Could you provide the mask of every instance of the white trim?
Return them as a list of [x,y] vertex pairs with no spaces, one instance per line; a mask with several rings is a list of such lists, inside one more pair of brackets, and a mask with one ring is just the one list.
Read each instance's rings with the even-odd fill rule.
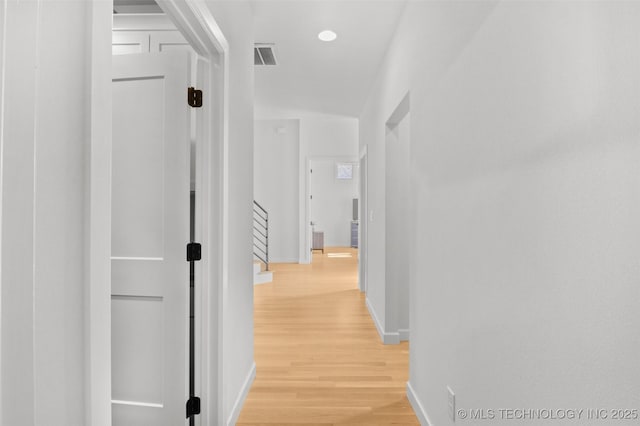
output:
[[378,332],[380,336],[382,343],[386,345],[389,344],[400,344],[400,336],[398,332],[385,332],[383,326],[379,320],[374,308],[370,301],[368,297],[366,297],[366,305],[372,318]]
[[[157,2],[166,13],[189,43],[194,50],[201,56],[206,58],[218,54],[224,59],[228,53],[229,49],[228,43],[219,26],[215,20],[204,0],[191,0],[187,2],[183,0],[157,0]],[[214,59],[213,64],[219,64]],[[223,80],[227,81],[228,75]]]
[[110,257],[111,260],[122,261],[163,261],[164,259],[165,258],[157,257],[121,257],[114,256]]
[[299,218],[298,233],[298,242],[299,264],[311,264],[311,254],[308,248],[310,243],[308,242],[309,234],[308,230],[309,223],[306,214],[306,203],[308,180],[308,165],[306,159],[307,148],[306,143],[301,140],[301,132],[303,124],[302,120],[300,118],[296,119],[298,125],[298,166],[299,170],[298,187],[298,214]]
[[386,131],[391,130],[395,128],[406,116],[410,111],[410,93],[408,90],[405,94],[385,124],[386,124]]
[[273,275],[271,271],[262,271],[261,273],[255,274],[253,280],[253,284],[254,286],[259,285],[268,284],[273,282]]
[[426,412],[409,380],[406,385],[406,394],[409,401],[421,425],[422,426],[433,426],[433,424],[430,420]]
[[[204,247],[203,252],[204,261],[196,262],[195,269],[195,296],[197,301],[195,308],[196,319],[195,326],[195,334],[197,338],[195,344],[195,357],[196,369],[202,376],[201,380],[196,383],[195,391],[198,396],[215,399],[216,394],[209,391],[208,383],[213,379],[209,364],[211,344],[206,344],[211,340],[215,341],[217,346],[217,336],[210,335],[210,324],[218,321],[218,314],[217,303],[211,303],[209,293],[217,294],[218,289],[211,285],[204,286],[203,282],[210,282],[209,270],[215,251]],[[204,194],[206,187],[202,171],[209,145],[202,142],[206,133],[205,120],[201,119],[204,111],[198,109],[195,113],[195,174],[192,189],[198,190],[195,202],[195,239],[199,241],[203,240],[203,235],[208,235],[209,224],[203,223],[207,209],[203,206],[209,206],[209,197]],[[210,63],[198,55],[195,65],[195,82],[204,93],[210,93],[210,85],[208,81],[201,82],[202,77],[211,74]],[[196,418],[196,425],[206,424],[201,420],[210,418],[210,403],[206,403],[207,412]],[[212,313],[211,304],[216,307]]]
[[410,334],[410,330],[408,329],[399,329],[398,332],[400,341],[409,341]]
[[111,403],[113,404],[122,405],[135,406],[153,408],[163,408],[164,406],[163,404],[155,403],[149,403],[132,401],[118,400],[112,400]]
[[119,13],[114,15],[113,16],[113,31],[175,31],[176,29],[174,24],[166,14],[160,13],[138,14]]
[[[368,181],[369,169],[368,146],[366,143],[360,151],[359,162],[359,180],[358,185],[359,207],[358,246],[358,284],[360,292],[366,293],[368,286],[368,231],[369,227],[368,216]],[[362,167],[364,161],[367,167]],[[364,195],[362,190],[364,186]]]
[[359,154],[359,158],[361,161],[366,154],[367,156],[368,150],[368,145],[365,144],[361,149]]
[[85,232],[88,251],[85,270],[87,283],[85,317],[87,323],[85,361],[86,370],[85,379],[86,392],[85,399],[85,424],[89,426],[112,426],[111,383],[111,211],[112,96],[112,79],[111,70],[112,48],[112,3],[99,0],[91,0],[88,9],[89,34],[92,40],[88,43],[90,62],[89,100],[90,118],[89,130],[90,146],[87,153],[85,174],[87,178],[85,213]]
[[[7,2],[3,2],[0,6],[0,20],[3,24],[0,31],[0,124],[0,345],[2,340],[2,275],[2,250],[3,242],[2,237],[3,221],[2,208],[3,204],[4,186],[4,163],[2,160],[4,158],[4,127],[5,105],[5,85],[6,63],[6,49],[7,7]],[[4,412],[2,403],[3,399],[2,360],[2,355],[0,350],[0,413]]]
[[244,403],[256,376],[256,365],[254,361],[251,367],[233,406],[229,416],[225,424],[228,426],[233,426],[237,421]]
[[228,60],[229,46],[227,41],[205,2],[201,0],[157,0],[158,4],[167,14],[190,45],[203,60],[203,80],[197,83],[203,85],[204,95],[204,107],[198,111],[198,124],[197,147],[201,152],[197,155],[196,184],[200,183],[196,200],[197,215],[201,218],[195,230],[203,246],[203,260],[199,266],[201,273],[201,296],[200,313],[196,322],[197,346],[196,362],[200,367],[200,383],[195,383],[203,404],[202,414],[198,419],[202,425],[221,424],[223,420],[223,401],[224,395],[222,367],[223,363],[222,351],[224,311],[228,290],[228,263],[227,259],[228,237],[228,124],[229,106],[228,87],[229,71]]

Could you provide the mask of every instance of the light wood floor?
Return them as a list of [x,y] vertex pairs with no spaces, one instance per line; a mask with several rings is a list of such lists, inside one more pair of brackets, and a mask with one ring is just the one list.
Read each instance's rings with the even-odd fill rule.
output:
[[[418,421],[405,395],[405,387],[408,376],[408,344],[394,345],[382,345],[366,307],[364,297],[357,288],[357,250],[344,248],[336,248],[314,253],[313,265],[273,264],[274,282],[255,286],[255,358],[257,366],[257,376],[238,421],[237,426],[274,425],[419,425]],[[353,257],[331,257],[330,253],[348,253]]]

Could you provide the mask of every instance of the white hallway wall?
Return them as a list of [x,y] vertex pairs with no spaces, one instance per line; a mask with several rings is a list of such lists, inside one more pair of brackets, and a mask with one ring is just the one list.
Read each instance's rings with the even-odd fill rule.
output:
[[84,231],[85,150],[87,143],[89,54],[85,43],[91,39],[87,26],[77,24],[90,20],[88,2],[27,2],[8,1],[0,3],[0,45],[2,61],[0,65],[0,194],[1,198],[0,315],[0,424],[5,425],[22,425],[83,426],[85,422],[85,330]]
[[[458,408],[469,408],[635,407],[640,386],[639,349],[640,312],[637,308],[640,241],[640,183],[638,177],[640,120],[640,40],[636,34],[640,21],[640,4],[628,2],[409,2],[360,120],[360,145],[368,144],[370,166],[370,209],[375,210],[375,220],[370,223],[369,301],[378,307],[384,301],[384,123],[407,92],[411,91],[411,190],[414,237],[410,243],[421,268],[411,268],[411,301],[410,394],[424,423],[449,425],[446,385],[456,392]],[[525,425],[545,422],[520,421]],[[584,420],[580,424],[603,424]]]
[[280,120],[255,120],[254,159],[254,192],[256,201],[262,205],[269,213],[269,253],[271,262],[298,262],[299,238],[298,234],[299,216],[298,168],[300,131],[299,120],[291,119]]
[[240,410],[252,376],[255,372],[253,341],[253,278],[251,266],[252,262],[253,150],[253,91],[254,86],[253,45],[253,34],[246,29],[252,27],[252,11],[248,2],[228,2],[211,1],[207,3],[229,44],[229,104],[228,189],[229,245],[226,259],[228,275],[226,280],[222,304],[224,312],[222,334],[222,416],[228,424],[234,424]]

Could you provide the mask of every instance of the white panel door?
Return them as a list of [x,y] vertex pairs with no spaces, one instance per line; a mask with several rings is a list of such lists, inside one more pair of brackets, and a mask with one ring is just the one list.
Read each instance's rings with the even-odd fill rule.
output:
[[135,31],[112,31],[112,54],[114,55],[138,53],[148,53],[150,50],[150,38],[148,33]]
[[179,31],[149,31],[150,48],[150,52],[166,52],[175,50],[184,51],[195,52],[184,37]]
[[187,399],[188,301],[188,264],[186,260],[186,245],[189,240],[189,109],[186,99],[189,75],[189,60],[185,52],[158,54],[124,55],[113,57],[113,143],[112,188],[112,407],[114,426],[173,426],[185,424],[185,404]]

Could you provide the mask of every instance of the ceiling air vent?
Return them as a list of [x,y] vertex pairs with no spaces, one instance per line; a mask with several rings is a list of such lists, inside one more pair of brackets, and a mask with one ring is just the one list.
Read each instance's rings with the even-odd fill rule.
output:
[[261,44],[260,45],[256,44],[254,47],[254,65],[258,66],[263,65],[277,65],[276,60],[273,49],[273,45]]

